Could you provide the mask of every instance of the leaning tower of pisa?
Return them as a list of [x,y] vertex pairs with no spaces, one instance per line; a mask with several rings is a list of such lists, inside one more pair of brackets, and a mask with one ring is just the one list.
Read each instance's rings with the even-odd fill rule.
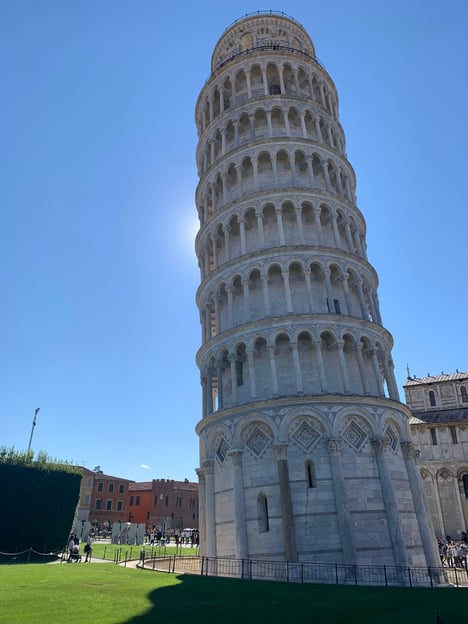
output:
[[346,156],[346,138],[338,117],[338,95],[332,79],[316,57],[313,42],[299,22],[281,12],[260,12],[243,17],[225,30],[212,53],[211,74],[201,91],[196,105],[198,185],[195,196],[200,225],[195,244],[202,279],[197,294],[203,340],[197,356],[203,391],[202,417],[196,428],[200,439],[200,528],[202,553],[209,556],[295,561],[322,561],[352,564],[435,565],[439,563],[408,428],[409,410],[400,402],[391,359],[392,337],[382,324],[377,293],[378,277],[366,254],[366,223],[356,203],[354,171]]

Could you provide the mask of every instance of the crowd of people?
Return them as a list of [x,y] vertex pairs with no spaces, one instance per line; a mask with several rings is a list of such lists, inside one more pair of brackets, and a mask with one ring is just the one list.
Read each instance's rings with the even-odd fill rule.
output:
[[446,536],[445,540],[438,539],[439,556],[443,567],[454,568],[462,568],[467,570],[468,542],[467,534],[463,532],[459,541],[454,541],[450,536]]
[[[69,538],[67,547],[68,555],[68,562],[81,562],[82,558],[80,551],[80,540],[76,534],[72,533]],[[89,537],[84,546],[85,562],[91,562],[92,550],[92,539],[93,538]]]
[[177,546],[187,545],[192,547],[199,547],[199,531],[195,529],[190,531],[178,531],[162,533],[160,530],[148,530],[145,534],[145,544],[153,546],[159,546],[163,544],[167,545],[173,542]]

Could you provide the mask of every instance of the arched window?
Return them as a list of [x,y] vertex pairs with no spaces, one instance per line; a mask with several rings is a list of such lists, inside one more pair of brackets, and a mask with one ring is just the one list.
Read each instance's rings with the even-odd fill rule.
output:
[[467,403],[468,401],[468,395],[467,390],[465,386],[461,386],[460,390],[461,392],[461,399],[463,403]]
[[308,486],[308,488],[313,488],[317,487],[317,482],[316,478],[314,465],[312,461],[310,460],[309,460],[305,462],[305,473],[306,479]]
[[434,391],[430,390],[432,391],[429,391],[429,398],[430,406],[436,406],[436,402],[435,395]]
[[462,478],[465,496],[468,500],[468,474],[464,474]]
[[258,531],[261,532],[269,532],[268,502],[265,493],[259,493],[257,500],[257,509]]

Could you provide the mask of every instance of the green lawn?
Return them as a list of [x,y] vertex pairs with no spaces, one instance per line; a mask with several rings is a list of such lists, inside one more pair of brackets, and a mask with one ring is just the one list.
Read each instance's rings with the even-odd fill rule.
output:
[[[143,546],[118,545],[99,542],[94,542],[92,556],[98,558],[103,558],[113,561],[116,552],[120,560],[139,559],[140,551]],[[148,545],[144,545],[147,559],[153,556],[168,556],[176,554],[186,556],[198,556],[198,549],[187,547],[178,548],[174,545],[162,547],[152,547]],[[84,544],[80,544],[80,552],[84,557]]]
[[5,624],[121,624],[177,623],[204,624],[218,621],[222,624],[249,622],[275,624],[323,624],[435,624],[437,611],[442,615],[444,624],[465,624],[468,620],[467,591],[463,589],[410,589],[351,587],[320,585],[297,585],[269,582],[233,580],[194,576],[178,576],[117,566],[110,564],[21,564],[0,566],[0,623]]

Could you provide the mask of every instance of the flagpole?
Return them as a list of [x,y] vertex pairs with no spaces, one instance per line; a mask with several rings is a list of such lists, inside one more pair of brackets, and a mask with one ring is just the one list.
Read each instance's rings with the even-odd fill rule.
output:
[[33,419],[31,432],[29,442],[27,454],[29,455],[32,441],[34,429],[36,425],[36,419],[37,415],[40,410],[40,408],[36,408],[34,413],[34,417]]

